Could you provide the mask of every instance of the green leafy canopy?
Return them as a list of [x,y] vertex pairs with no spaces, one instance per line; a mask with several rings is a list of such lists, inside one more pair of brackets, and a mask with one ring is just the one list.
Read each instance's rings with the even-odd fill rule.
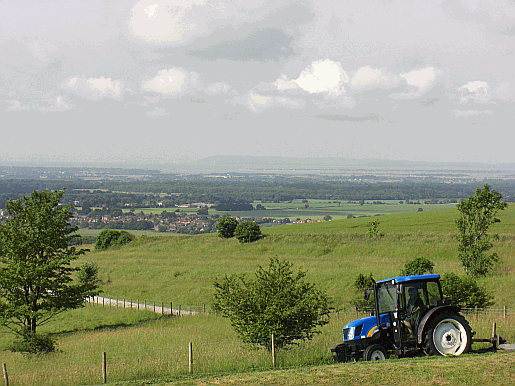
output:
[[69,222],[73,215],[70,207],[59,205],[64,191],[33,191],[30,196],[15,201],[11,200],[6,204],[6,211],[10,217],[0,225],[0,322],[19,336],[28,337],[36,333],[36,328],[47,322],[55,315],[66,310],[81,307],[87,297],[97,294],[96,284],[88,281],[78,283],[74,282],[72,276],[78,268],[71,268],[71,262],[86,252],[82,249],[76,249],[72,244],[77,228],[71,227]]
[[302,271],[294,273],[292,269],[292,263],[272,258],[267,269],[260,266],[255,273],[255,280],[250,280],[244,275],[231,275],[215,282],[214,307],[225,317],[229,318],[233,327],[244,342],[263,345],[270,348],[272,334],[274,334],[275,343],[277,347],[283,347],[293,343],[297,340],[311,339],[314,334],[318,332],[317,328],[328,323],[329,309],[327,295],[316,288],[314,284],[304,282],[306,272]]

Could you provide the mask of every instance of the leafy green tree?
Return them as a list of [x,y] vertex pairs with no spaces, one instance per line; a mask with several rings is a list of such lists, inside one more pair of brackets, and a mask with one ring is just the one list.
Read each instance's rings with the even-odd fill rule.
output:
[[126,231],[123,231],[107,229],[102,231],[97,237],[95,248],[99,250],[104,250],[114,246],[119,246],[127,244],[131,242],[135,239],[134,235]]
[[218,231],[218,236],[222,238],[230,238],[234,237],[234,233],[236,228],[238,224],[238,221],[234,218],[230,216],[224,216],[220,218],[219,219],[216,226],[216,227]]
[[98,293],[96,284],[92,282],[74,282],[72,276],[80,268],[72,268],[70,263],[85,253],[85,249],[76,249],[70,241],[79,236],[74,234],[78,228],[70,226],[70,221],[73,217],[72,207],[59,205],[65,191],[33,191],[29,197],[24,196],[16,201],[10,200],[6,205],[6,210],[11,217],[0,225],[0,322],[20,338],[22,350],[33,353],[52,351],[54,347],[53,342],[49,337],[37,334],[37,328],[51,320],[54,316],[67,310],[82,307],[85,299]]
[[77,274],[77,278],[79,283],[84,284],[92,284],[96,286],[100,284],[100,280],[98,276],[99,269],[97,264],[92,261],[88,261],[81,265]]
[[238,224],[234,232],[234,236],[242,243],[247,243],[256,241],[262,238],[262,234],[260,226],[256,222],[252,221],[243,221]]
[[418,257],[409,261],[405,264],[404,269],[400,272],[404,275],[421,275],[427,273],[433,273],[434,267],[434,263],[430,260],[424,257]]
[[268,268],[259,267],[255,273],[255,280],[250,280],[244,275],[231,275],[215,281],[214,307],[225,317],[229,318],[234,329],[244,342],[263,345],[270,349],[272,333],[277,347],[283,347],[299,340],[311,339],[318,332],[317,328],[328,323],[329,309],[327,295],[312,284],[304,281],[305,271],[293,272],[292,268],[293,264],[287,261],[280,261],[276,258],[271,258]]
[[[489,226],[498,221],[495,217],[498,212],[505,209],[507,204],[501,200],[502,196],[499,192],[490,190],[490,186],[486,183],[482,189],[477,188],[475,194],[457,204],[457,208],[460,214],[460,218],[456,222],[459,231],[458,240],[458,247],[459,257],[466,272],[474,277],[486,275],[498,259],[498,255],[494,253],[487,255],[487,253],[493,246],[488,232]],[[494,234],[493,238],[496,239],[498,236]]]
[[447,273],[443,275],[441,282],[442,284],[442,290],[445,298],[449,299],[451,303],[465,307],[475,307],[482,308],[490,306],[493,304],[493,297],[488,293],[486,289],[478,285],[475,279],[470,276],[461,277],[453,273]]

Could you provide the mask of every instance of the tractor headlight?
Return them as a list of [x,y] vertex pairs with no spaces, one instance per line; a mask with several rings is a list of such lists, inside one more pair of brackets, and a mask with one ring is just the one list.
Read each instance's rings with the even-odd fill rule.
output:
[[355,335],[355,327],[350,327],[348,333],[348,338],[349,340],[353,340]]

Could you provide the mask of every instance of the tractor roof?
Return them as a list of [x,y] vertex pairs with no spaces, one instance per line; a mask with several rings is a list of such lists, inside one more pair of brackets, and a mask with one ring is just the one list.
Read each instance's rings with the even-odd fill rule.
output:
[[401,276],[377,281],[377,283],[381,283],[393,281],[395,283],[394,284],[412,281],[422,281],[438,279],[440,278],[440,274],[428,274],[424,275],[419,275]]

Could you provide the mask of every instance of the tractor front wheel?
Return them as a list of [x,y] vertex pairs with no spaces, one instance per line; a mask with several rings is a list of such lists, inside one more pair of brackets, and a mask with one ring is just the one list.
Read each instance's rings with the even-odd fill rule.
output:
[[457,356],[469,351],[472,343],[472,338],[471,329],[467,321],[461,315],[441,315],[435,317],[430,323],[426,335],[426,353],[429,355],[441,355],[439,356],[452,355]]
[[388,359],[388,355],[387,351],[382,345],[378,344],[374,344],[369,346],[365,349],[363,356],[364,361],[370,361],[383,360]]

